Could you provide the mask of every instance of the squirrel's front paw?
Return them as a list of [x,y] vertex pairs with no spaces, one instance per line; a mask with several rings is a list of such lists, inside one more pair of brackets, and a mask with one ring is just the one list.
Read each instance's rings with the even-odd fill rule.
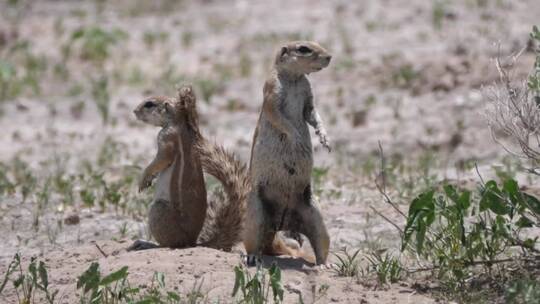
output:
[[330,145],[330,141],[326,133],[321,131],[319,131],[315,133],[319,136],[320,142],[328,151],[329,153],[332,150]]
[[148,175],[145,175],[141,180],[139,183],[139,192],[141,192],[143,191],[151,185],[152,180],[152,176]]

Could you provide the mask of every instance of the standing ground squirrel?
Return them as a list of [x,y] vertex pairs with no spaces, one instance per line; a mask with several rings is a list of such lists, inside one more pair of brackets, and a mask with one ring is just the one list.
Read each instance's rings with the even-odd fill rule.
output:
[[287,230],[304,234],[309,240],[314,251],[317,264],[326,264],[329,247],[329,237],[318,205],[312,197],[311,178],[313,164],[312,147],[308,124],[314,127],[322,145],[330,151],[326,131],[318,114],[314,107],[312,91],[306,74],[317,72],[328,66],[332,56],[316,42],[299,41],[287,43],[277,52],[272,73],[265,83],[263,91],[264,101],[254,136],[250,162],[250,175],[252,186],[248,198],[247,212],[243,240],[248,256],[248,264],[254,264],[256,255],[265,254],[275,254],[273,248],[278,240],[276,231]]
[[[200,245],[229,251],[233,245],[240,241],[243,217],[245,212],[245,202],[247,175],[237,173],[244,167],[221,147],[208,143],[201,135],[198,126],[198,117],[196,109],[196,99],[191,86],[184,86],[178,90],[178,100],[162,96],[146,98],[134,111],[137,119],[155,126],[162,127],[158,135],[158,151],[155,158],[144,171],[139,187],[140,192],[148,187],[157,174],[155,197],[149,211],[149,230],[160,246],[178,248]],[[221,164],[215,166],[208,172],[222,182],[227,198],[227,202],[213,202],[208,209],[206,190],[201,162],[206,160],[205,156],[210,154],[219,158]],[[138,240],[127,250],[138,250],[159,247],[153,243]],[[206,226],[202,228],[206,218]],[[203,153],[201,158],[199,152]]]

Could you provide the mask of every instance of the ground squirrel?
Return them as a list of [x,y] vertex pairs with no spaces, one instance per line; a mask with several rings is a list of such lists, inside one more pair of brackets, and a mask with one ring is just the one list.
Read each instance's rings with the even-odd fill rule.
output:
[[[144,171],[139,187],[140,192],[149,186],[157,174],[155,197],[149,211],[149,230],[160,246],[178,248],[200,245],[229,251],[235,243],[239,242],[245,210],[245,202],[247,175],[238,173],[244,166],[221,147],[208,143],[202,136],[198,127],[198,117],[196,109],[196,99],[191,86],[183,86],[178,91],[178,99],[161,96],[146,98],[134,111],[137,119],[162,128],[158,135],[158,151],[156,157]],[[202,167],[207,155],[211,155],[221,162],[218,166],[213,161],[205,167],[212,167],[208,172],[222,182],[227,198],[227,202],[211,202],[208,208],[206,191]],[[138,250],[159,247],[155,244],[138,240],[128,250]],[[199,152],[203,152],[203,156],[199,157]]]
[[326,264],[329,247],[329,237],[318,205],[312,197],[311,176],[313,161],[311,140],[308,124],[314,127],[322,145],[330,151],[329,141],[321,120],[314,107],[312,91],[306,74],[317,72],[328,66],[332,56],[316,42],[298,41],[288,43],[280,48],[275,57],[274,68],[263,89],[264,97],[262,108],[254,136],[250,162],[250,175],[252,186],[249,195],[243,240],[248,256],[248,264],[253,264],[259,254],[275,254],[276,232],[283,230],[302,233],[307,237],[314,251],[317,264]]

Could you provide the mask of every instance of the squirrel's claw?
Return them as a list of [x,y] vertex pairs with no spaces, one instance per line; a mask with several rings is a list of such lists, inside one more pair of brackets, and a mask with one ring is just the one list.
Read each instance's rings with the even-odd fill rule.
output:
[[325,131],[318,129],[320,130],[316,130],[316,135],[318,135],[320,140],[320,142],[330,153],[332,150],[332,149],[330,145],[328,136],[327,135]]

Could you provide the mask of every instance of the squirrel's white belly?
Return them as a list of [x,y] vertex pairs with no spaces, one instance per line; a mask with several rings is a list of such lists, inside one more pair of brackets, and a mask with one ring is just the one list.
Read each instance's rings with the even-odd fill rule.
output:
[[170,186],[172,171],[173,171],[173,167],[172,165],[167,168],[158,174],[156,182],[156,187],[154,196],[154,200],[156,201],[160,199],[165,200],[170,202]]
[[311,140],[308,132],[302,138],[302,143],[295,143],[288,138],[284,138],[280,132],[270,126],[266,125],[261,130],[252,151],[253,157],[251,164],[251,175],[254,183],[267,183],[293,189],[300,187],[304,187],[310,183],[313,162]]

